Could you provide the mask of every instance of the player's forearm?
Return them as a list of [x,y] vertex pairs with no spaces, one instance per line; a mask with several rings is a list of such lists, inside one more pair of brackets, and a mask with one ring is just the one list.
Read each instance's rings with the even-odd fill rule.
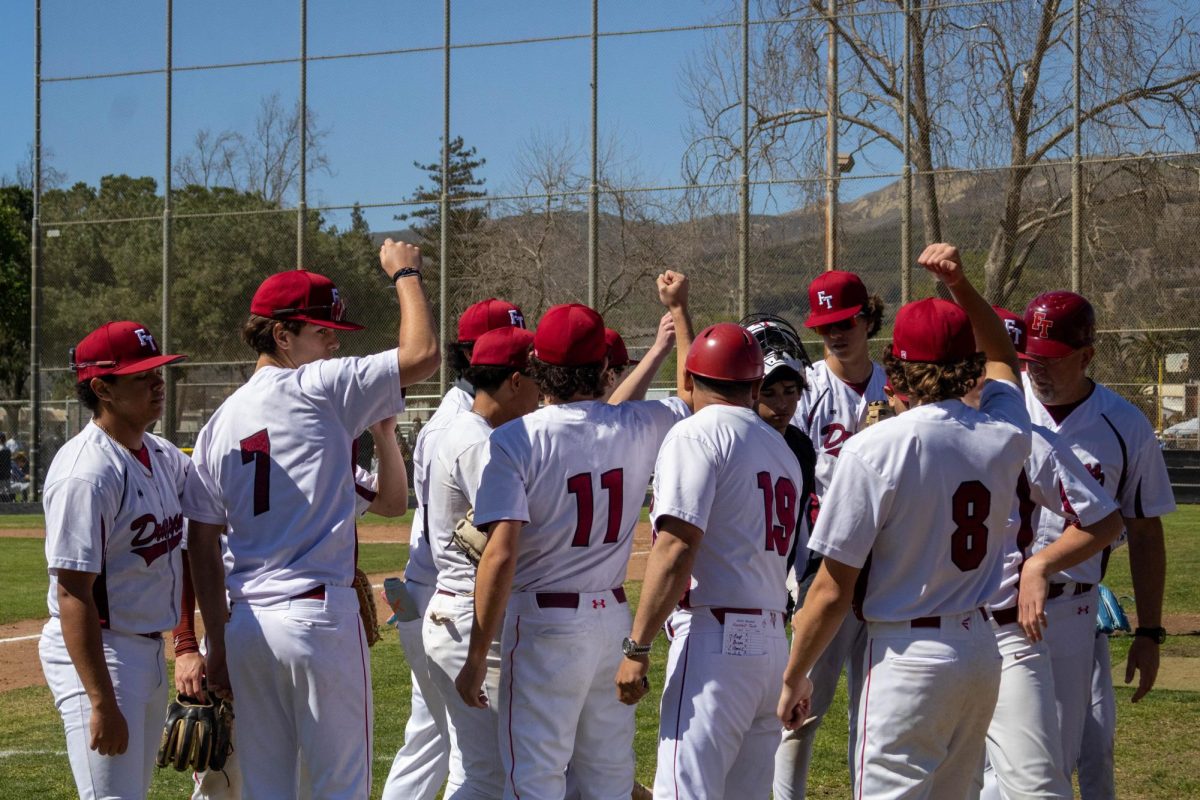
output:
[[437,335],[430,306],[423,289],[418,275],[399,278],[395,283],[400,306],[399,343],[398,355],[400,370],[401,386],[408,386],[418,383],[428,378],[438,369],[440,357]]
[[1049,576],[1082,563],[1113,543],[1124,529],[1124,523],[1118,511],[1113,513],[1096,523],[1085,527],[1070,526],[1066,528],[1059,539],[1027,560],[1021,569],[1035,571],[1044,576]]
[[644,399],[650,386],[670,351],[669,348],[652,348],[634,369],[630,375],[614,392],[609,400],[609,404],[615,404],[627,401]]
[[669,309],[672,315],[675,331],[676,367],[676,391],[678,396],[691,405],[691,394],[685,387],[687,373],[685,365],[688,352],[694,338],[694,332],[687,304],[683,303]]
[[407,511],[408,485],[406,466],[394,434],[377,435],[373,433],[376,455],[379,461],[379,467],[377,475],[377,493],[368,510],[385,517],[393,517],[402,515]]
[[1166,557],[1161,518],[1145,519],[1125,519],[1129,532],[1129,550],[1130,568],[1136,603],[1137,620],[1140,627],[1161,627],[1163,597],[1166,569]]
[[953,285],[948,287],[955,300],[967,314],[971,323],[977,349],[983,352],[988,361],[1007,365],[1015,378],[1019,370],[1017,353],[1005,326],[990,304],[976,289],[964,275]]
[[678,538],[661,532],[649,555],[637,612],[632,628],[630,638],[639,644],[646,645],[652,642],[679,600],[687,589],[695,557],[694,549]]
[[115,692],[104,657],[102,632],[97,609],[89,594],[81,597],[66,591],[60,582],[58,594],[60,622],[67,651],[93,707],[116,703]]
[[195,633],[194,617],[196,604],[195,595],[190,569],[190,558],[187,550],[183,550],[181,555],[183,571],[179,622],[172,631],[174,650],[176,658],[189,653],[197,653],[199,649]]
[[828,568],[829,559],[825,558],[805,598],[804,604],[793,620],[793,637],[788,663],[784,675],[784,682],[791,684],[808,674],[814,664],[835,636],[851,606],[853,581],[848,588],[834,579]]
[[490,646],[497,636],[504,618],[511,591],[516,562],[516,551],[512,523],[503,521],[494,527],[477,570],[475,593],[475,615],[468,652],[468,661],[485,659]]
[[192,579],[197,601],[204,623],[206,636],[210,648],[224,649],[224,630],[228,614],[224,581],[224,571],[220,548],[220,536],[224,527],[189,520],[188,550]]

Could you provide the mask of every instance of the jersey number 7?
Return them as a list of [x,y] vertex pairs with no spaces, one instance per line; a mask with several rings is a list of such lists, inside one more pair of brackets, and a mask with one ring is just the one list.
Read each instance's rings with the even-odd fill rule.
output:
[[[572,547],[589,547],[593,521],[594,496],[591,472],[574,475],[567,480],[567,493],[575,495],[577,507],[577,525],[572,541]],[[608,495],[608,512],[606,534],[603,540],[604,545],[618,542],[620,532],[623,507],[623,469],[617,468],[605,472],[600,475],[600,486]]]

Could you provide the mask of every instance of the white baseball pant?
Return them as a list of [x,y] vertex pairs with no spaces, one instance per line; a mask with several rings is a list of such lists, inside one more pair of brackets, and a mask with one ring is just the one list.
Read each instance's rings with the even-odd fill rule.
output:
[[46,680],[64,724],[68,757],[79,795],[84,800],[114,797],[127,798],[145,798],[149,790],[164,721],[167,702],[167,679],[162,639],[103,630],[102,638],[105,661],[112,681],[118,706],[127,724],[129,738],[126,752],[116,756],[104,756],[89,748],[91,703],[66,648],[59,619],[52,618],[44,625],[39,643],[39,655]]
[[859,739],[856,755],[859,761],[854,790],[855,800],[908,800],[973,797],[978,788],[978,773],[984,757],[986,735],[998,695],[1001,675],[1001,658],[990,626],[979,609],[971,612],[896,623],[872,622],[867,625],[866,677],[859,709]]
[[621,704],[613,682],[622,656],[621,643],[630,630],[632,620],[623,589],[595,593],[512,593],[508,606],[502,634],[499,708],[500,746],[505,782],[505,800],[562,800],[566,789],[565,772],[569,763],[584,800],[628,800],[634,784],[634,707]]
[[812,706],[808,721],[795,731],[784,730],[775,756],[773,789],[776,800],[802,800],[806,797],[808,773],[811,765],[813,747],[818,730],[833,701],[843,667],[847,673],[849,731],[847,761],[852,783],[855,775],[855,748],[858,736],[857,709],[863,683],[863,662],[866,640],[866,625],[851,612],[846,618],[828,647],[814,665],[808,676],[813,684]]
[[982,798],[989,800],[1040,800],[1051,798],[1070,800],[1072,792],[1061,755],[1062,737],[1059,729],[1050,652],[1045,640],[1032,644],[1015,621],[1000,625],[993,617],[992,627],[1003,661],[998,699],[987,733],[987,768],[984,773]]
[[424,649],[422,630],[426,613],[435,587],[407,579],[405,585],[419,612],[417,619],[397,623],[401,648],[411,670],[411,694],[410,715],[405,727],[404,743],[395,756],[384,786],[381,800],[433,800],[451,772],[448,721],[446,708],[432,682],[429,661]]
[[1062,736],[1062,751],[1064,770],[1069,778],[1080,758],[1085,722],[1090,713],[1092,677],[1095,647],[1095,631],[1098,603],[1097,593],[1094,587],[1076,594],[1082,588],[1076,583],[1067,583],[1060,596],[1048,600],[1045,611],[1048,623],[1045,637],[1051,656],[1059,723]]
[[235,702],[243,779],[243,795],[247,800],[297,796],[300,760],[305,764],[313,797],[359,799],[370,793],[373,725],[370,661],[354,588],[326,586],[324,599],[295,599],[269,605],[234,603],[226,630],[227,659]]
[[1078,766],[1078,780],[1081,800],[1115,800],[1114,751],[1117,716],[1111,669],[1111,659],[1108,636],[1098,632],[1095,639],[1094,658],[1092,672],[1090,712],[1085,721]]
[[[789,644],[782,612],[769,611],[755,615],[738,615],[732,610],[698,608],[673,612],[670,623],[675,633],[672,639],[660,709],[660,723],[654,796],[658,800],[741,798],[766,798],[770,792],[774,755],[779,739],[780,726],[776,713],[782,676],[787,664]],[[757,640],[747,649],[727,645],[727,627],[735,621],[760,627]],[[731,644],[735,633],[729,632]]]
[[451,766],[444,796],[448,800],[494,800],[502,795],[504,788],[504,773],[502,769],[498,737],[498,715],[500,660],[500,641],[495,641],[489,651],[484,689],[490,704],[487,709],[469,708],[456,692],[455,679],[466,661],[474,617],[474,597],[454,595],[438,590],[430,602],[424,619],[423,638],[434,689],[446,706],[449,717],[449,738],[451,750]]

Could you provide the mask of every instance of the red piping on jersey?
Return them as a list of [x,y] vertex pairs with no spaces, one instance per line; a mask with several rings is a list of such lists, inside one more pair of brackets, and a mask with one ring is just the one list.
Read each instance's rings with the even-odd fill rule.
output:
[[865,777],[865,754],[867,742],[867,727],[869,703],[869,696],[873,659],[873,638],[868,643],[868,667],[866,684],[864,688],[862,723],[862,736],[860,754],[860,765],[857,778],[859,787],[858,796],[859,800],[863,799],[863,788]]
[[512,733],[513,701],[513,689],[515,666],[515,655],[516,649],[519,644],[519,628],[520,618],[518,614],[515,625],[515,640],[510,655],[510,682],[508,692],[509,697],[508,708],[508,730],[510,742],[510,754],[511,764],[509,778],[512,785],[515,798],[521,800],[515,784],[515,750]]
[[686,639],[682,656],[683,666],[679,689],[680,693],[677,705],[674,738],[674,748],[672,760],[672,772],[675,789],[675,798],[678,800],[679,796],[677,755],[680,739],[680,723],[686,678],[687,664],[690,641],[690,631]]

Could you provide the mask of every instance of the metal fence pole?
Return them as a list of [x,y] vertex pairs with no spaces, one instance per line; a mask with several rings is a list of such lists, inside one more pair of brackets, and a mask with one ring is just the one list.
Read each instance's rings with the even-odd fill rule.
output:
[[[451,50],[451,0],[444,0],[443,82],[444,81],[441,181],[440,205],[439,260],[439,345],[444,353],[447,344],[448,312],[448,279],[449,241],[448,230],[449,208],[449,174]],[[444,395],[447,390],[448,376],[444,358],[439,369],[439,393]]]
[[41,483],[40,424],[41,396],[41,354],[40,319],[41,297],[41,240],[40,213],[42,169],[41,107],[42,63],[42,27],[41,0],[35,0],[35,118],[32,185],[31,266],[30,284],[31,298],[30,365],[30,387],[31,411],[29,449],[30,473],[30,485],[29,500],[35,501],[39,500]]
[[750,226],[749,153],[749,55],[750,49],[749,0],[743,0],[742,15],[742,100],[741,104],[742,120],[741,173],[739,179],[738,270],[737,309],[738,318],[748,315],[749,299],[749,232]]
[[827,94],[826,177],[825,270],[834,270],[837,260],[838,160],[837,156],[839,99],[837,91],[838,81],[838,49],[835,19],[837,12],[837,0],[828,0],[827,68],[826,86]]
[[902,78],[903,82],[902,101],[903,149],[901,231],[901,304],[908,303],[911,297],[911,233],[912,201],[910,92],[911,58],[911,0],[904,0],[903,12],[904,40]]
[[599,192],[598,157],[598,9],[599,0],[592,0],[591,71],[591,171],[589,194],[588,223],[588,256],[587,301],[588,305],[595,308],[597,302],[599,258],[598,235]]
[[307,129],[307,0],[300,0],[300,43],[299,127],[299,198],[297,214],[296,265],[298,269],[306,267],[306,225]]
[[1082,198],[1081,125],[1081,66],[1082,56],[1080,0],[1074,0],[1072,21],[1074,50],[1072,67],[1073,77],[1073,151],[1071,169],[1071,290],[1077,293],[1081,291],[1081,202]]
[[[165,97],[165,154],[162,235],[162,316],[160,334],[161,351],[170,352],[172,348],[170,323],[171,313],[170,297],[172,254],[171,194],[172,190],[172,157],[173,45],[173,0],[167,0],[166,8]],[[166,366],[164,372],[166,398],[164,418],[163,435],[169,440],[174,441],[177,433],[175,368]]]

